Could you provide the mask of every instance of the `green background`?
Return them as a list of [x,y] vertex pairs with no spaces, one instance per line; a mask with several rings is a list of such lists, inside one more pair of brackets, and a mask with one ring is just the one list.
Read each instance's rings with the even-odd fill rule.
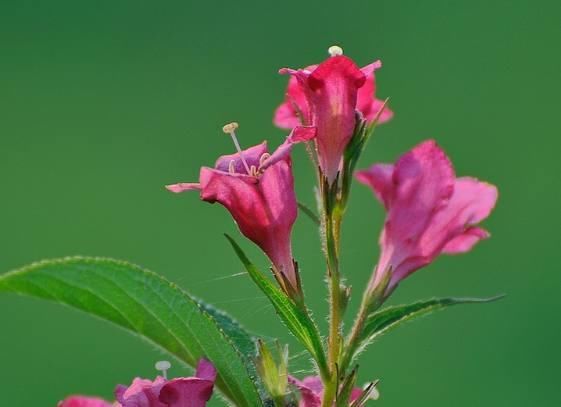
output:
[[[271,125],[272,110],[282,99],[286,78],[277,75],[277,68],[305,66],[325,58],[327,46],[337,43],[362,66],[380,57],[385,65],[378,75],[379,96],[390,96],[396,119],[379,129],[361,164],[391,160],[425,138],[436,137],[452,158],[459,175],[473,175],[499,185],[500,203],[486,225],[494,236],[467,255],[443,258],[406,281],[395,294],[394,303],[445,295],[485,296],[506,292],[507,299],[490,305],[458,307],[407,325],[387,335],[363,355],[360,381],[381,378],[379,406],[560,406],[559,392],[561,283],[560,208],[560,71],[561,7],[552,1],[293,1],[271,2],[223,1],[2,1],[0,5],[0,271],[6,271],[39,259],[78,254],[109,256],[129,260],[164,274],[193,293],[231,312],[252,330],[291,342],[294,372],[305,375],[307,358],[277,321],[269,304],[245,276],[231,277],[242,269],[221,233],[239,234],[224,208],[199,202],[196,194],[171,195],[162,188],[165,183],[196,180],[199,167],[234,148],[219,128],[230,120],[240,121],[240,141],[245,147],[268,138],[273,146],[281,142],[284,133]],[[68,393],[98,394],[109,398],[116,383],[129,383],[133,376],[153,376],[153,362],[164,357],[149,345],[106,323],[58,305],[6,294],[0,298],[0,373],[2,406],[53,406]],[[366,188],[356,185],[344,231],[343,270],[355,289],[354,307],[378,254],[377,239],[384,213]],[[322,262],[317,234],[309,220],[302,216],[295,227],[294,244],[309,300],[324,329],[326,309]],[[312,171],[300,147],[294,156],[299,199],[311,204]],[[265,258],[244,241],[244,246],[259,265],[266,266]],[[171,374],[187,374],[176,365]]]

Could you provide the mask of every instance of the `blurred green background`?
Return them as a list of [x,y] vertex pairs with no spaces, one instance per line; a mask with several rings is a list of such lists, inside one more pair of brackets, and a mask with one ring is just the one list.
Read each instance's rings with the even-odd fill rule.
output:
[[[467,255],[443,258],[406,281],[395,294],[394,303],[445,295],[487,296],[506,291],[508,298],[492,305],[458,307],[407,325],[387,335],[363,355],[360,381],[381,378],[379,406],[561,406],[559,389],[561,285],[560,209],[560,72],[561,6],[555,1],[332,1],[234,2],[112,0],[91,2],[3,0],[0,4],[0,248],[0,271],[7,271],[35,260],[78,254],[110,256],[129,260],[161,273],[197,295],[229,311],[252,330],[290,342],[295,372],[306,374],[307,358],[272,315],[272,308],[246,277],[229,277],[242,270],[221,233],[239,234],[225,209],[200,202],[195,194],[172,195],[163,189],[165,183],[196,180],[199,167],[234,148],[219,128],[232,119],[241,122],[239,136],[244,147],[267,138],[275,146],[285,134],[271,125],[272,111],[282,98],[286,79],[276,74],[278,67],[301,67],[324,59],[328,46],[337,43],[362,66],[380,57],[385,65],[378,75],[380,97],[390,96],[396,119],[379,129],[362,162],[389,161],[422,140],[434,136],[452,157],[459,175],[472,175],[498,184],[501,194],[498,208],[486,224],[494,236]],[[53,406],[68,393],[98,394],[110,398],[115,383],[128,383],[135,375],[154,376],[153,363],[163,356],[151,346],[106,323],[58,305],[12,295],[0,296],[0,378],[3,406]],[[355,289],[354,308],[378,254],[377,239],[384,213],[366,188],[356,185],[344,231],[343,269]],[[317,317],[325,328],[324,273],[317,234],[309,220],[302,216],[295,227],[294,243],[307,293]],[[313,176],[301,147],[294,155],[299,199],[311,204]],[[266,266],[265,258],[244,241],[244,246],[259,265]],[[176,365],[173,376],[187,373]]]

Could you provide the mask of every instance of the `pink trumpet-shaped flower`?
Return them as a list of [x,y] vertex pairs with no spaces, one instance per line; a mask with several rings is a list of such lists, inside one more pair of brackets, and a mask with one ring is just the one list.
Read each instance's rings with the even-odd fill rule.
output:
[[179,378],[172,379],[168,381],[162,377],[157,377],[154,381],[138,378],[134,379],[132,384],[128,388],[124,386],[118,386],[115,391],[116,398],[119,403],[117,406],[128,407],[205,407],[207,402],[211,397],[216,376],[216,371],[213,365],[205,359],[200,359],[196,372],[195,377]]
[[[340,49],[336,48],[332,56],[320,64],[297,70],[284,68],[278,72],[291,74],[285,100],[277,109],[274,116],[274,122],[278,127],[290,129],[299,124],[303,124],[316,126],[318,131],[316,141],[319,163],[324,173],[331,183],[336,177],[345,148],[352,137],[356,122],[356,111],[360,112],[365,119],[370,122],[377,116],[384,103],[375,97],[376,85],[374,71],[381,67],[381,62],[377,61],[363,68],[359,69],[352,59],[339,54]],[[385,122],[394,115],[387,107],[380,113],[379,122]]]
[[167,185],[166,189],[177,193],[189,190],[198,190],[202,200],[212,203],[218,202],[228,209],[242,233],[260,247],[267,255],[274,266],[276,278],[286,292],[299,291],[299,281],[292,256],[291,241],[291,230],[297,216],[297,209],[290,155],[291,148],[296,143],[313,139],[316,132],[314,127],[296,127],[281,146],[270,155],[265,142],[234,154],[221,156],[217,161],[214,168],[201,167],[199,183],[186,183]]
[[489,216],[496,203],[498,193],[495,186],[469,177],[456,178],[451,162],[442,149],[434,141],[430,140],[420,144],[401,157],[395,165],[387,164],[376,164],[366,170],[357,172],[356,176],[359,181],[371,187],[375,195],[383,204],[387,212],[385,224],[380,238],[381,254],[370,288],[373,289],[385,279],[387,273],[392,272],[386,292],[387,296],[399,282],[418,269],[429,264],[441,253],[453,254],[467,252],[480,240],[489,237],[489,233],[484,229],[475,225]]
[[[310,376],[305,378],[301,381],[293,377],[289,376],[289,383],[296,387],[300,392],[300,398],[299,407],[321,407],[323,395],[323,385],[321,379],[317,376]],[[352,389],[349,402],[351,403],[358,399],[364,391],[359,387]],[[370,395],[370,399],[377,399],[379,395],[375,388]]]
[[58,407],[111,407],[114,405],[102,399],[92,397],[80,396],[70,396],[58,404]]

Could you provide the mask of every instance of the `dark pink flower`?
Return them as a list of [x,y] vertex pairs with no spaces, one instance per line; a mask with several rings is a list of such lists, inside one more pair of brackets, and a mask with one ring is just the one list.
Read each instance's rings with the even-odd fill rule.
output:
[[112,404],[104,400],[98,398],[82,396],[70,396],[58,404],[58,407],[112,407]]
[[[379,60],[363,68],[359,69],[352,59],[337,53],[320,64],[297,70],[283,68],[279,72],[291,74],[284,102],[277,109],[274,116],[274,122],[278,127],[290,129],[300,124],[316,126],[318,131],[316,141],[320,167],[331,182],[334,179],[339,169],[344,150],[352,136],[356,122],[356,111],[360,112],[365,119],[370,122],[376,117],[384,103],[375,97],[376,88],[374,71],[382,66]],[[394,114],[386,107],[379,117],[379,122],[386,122]]]
[[456,178],[451,162],[442,149],[434,141],[430,140],[420,144],[401,157],[395,165],[385,164],[376,164],[366,170],[357,172],[356,176],[359,181],[371,187],[375,195],[383,204],[387,211],[386,221],[380,238],[381,254],[376,273],[371,283],[371,288],[376,287],[384,278],[387,272],[392,273],[386,293],[391,292],[400,281],[418,269],[429,264],[441,253],[455,254],[468,251],[480,240],[490,236],[486,230],[476,225],[489,216],[496,203],[498,193],[495,186],[469,177]]
[[[323,385],[321,379],[317,376],[310,376],[305,378],[301,381],[293,377],[289,376],[289,382],[300,391],[300,398],[299,407],[321,407],[323,392]],[[352,390],[349,402],[350,401],[352,403],[362,395],[363,391],[362,389],[357,387]],[[379,395],[375,388],[370,396],[371,399],[377,399]]]
[[290,291],[285,284],[289,284],[293,290],[299,290],[299,282],[292,255],[291,242],[291,230],[297,216],[297,203],[295,195],[290,153],[293,144],[313,139],[316,130],[311,127],[296,127],[283,144],[270,156],[266,142],[231,155],[221,156],[217,161],[214,168],[201,167],[199,183],[185,183],[168,185],[167,189],[176,193],[188,190],[198,190],[202,200],[212,203],[217,202],[228,209],[243,234],[259,246],[268,256],[273,264],[277,278],[286,291]]
[[115,391],[116,398],[122,407],[205,407],[212,394],[216,373],[214,366],[208,360],[200,359],[196,372],[195,377],[179,378],[167,380],[162,377],[157,377],[154,381],[138,378],[134,379],[132,384],[128,388],[124,386],[118,386]]

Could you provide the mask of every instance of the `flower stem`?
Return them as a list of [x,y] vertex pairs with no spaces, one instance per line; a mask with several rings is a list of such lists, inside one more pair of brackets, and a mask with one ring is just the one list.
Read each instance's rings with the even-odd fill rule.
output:
[[339,235],[341,219],[337,214],[337,182],[330,186],[325,178],[322,183],[322,201],[323,213],[322,226],[323,230],[329,282],[329,326],[328,349],[328,359],[330,374],[330,380],[324,384],[324,396],[322,402],[322,407],[331,407],[336,397],[337,392],[338,374],[338,367],[342,342],[341,337],[341,323],[342,317],[340,277],[339,268]]
[[361,334],[369,312],[370,307],[366,298],[363,298],[360,308],[348,338],[345,343],[344,349],[344,353],[341,362],[341,368],[343,371],[347,369],[356,351],[359,339]]
[[377,288],[373,290],[367,288],[363,295],[359,311],[349,334],[345,342],[343,354],[341,360],[341,371],[345,371],[350,364],[360,344],[360,341],[363,329],[369,315],[381,306],[387,298],[386,288],[387,288],[391,276],[391,272],[387,272]]

